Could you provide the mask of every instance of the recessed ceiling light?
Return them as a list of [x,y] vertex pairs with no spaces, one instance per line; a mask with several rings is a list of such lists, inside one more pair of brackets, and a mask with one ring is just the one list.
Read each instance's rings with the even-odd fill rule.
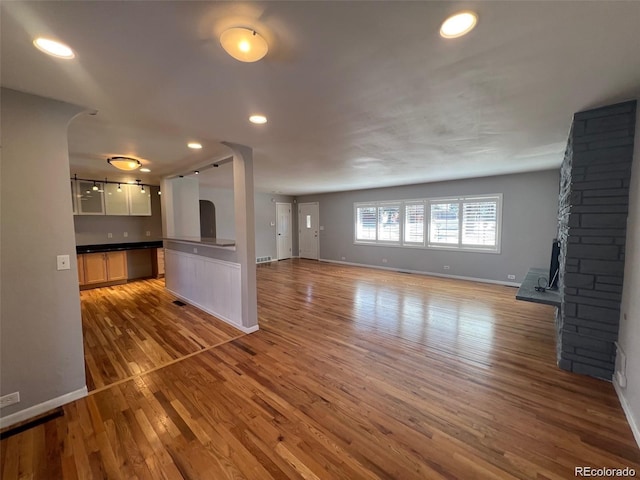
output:
[[188,148],[195,149],[202,149],[202,145],[199,143],[195,142],[191,142],[187,144]]
[[73,59],[75,56],[75,54],[71,48],[63,43],[42,37],[38,37],[33,42],[34,46],[43,52],[52,56],[65,59]]
[[453,15],[446,19],[442,24],[440,30],[440,35],[445,38],[455,38],[460,37],[468,33],[476,26],[477,20],[477,16],[474,12],[468,11],[464,11]]
[[265,116],[261,115],[253,115],[249,117],[249,121],[252,123],[257,124],[263,124],[267,123],[267,119]]
[[265,39],[255,31],[251,29],[240,27],[234,27],[223,32],[220,38],[221,45],[228,54],[237,60],[244,62],[255,62],[263,58],[268,53],[268,45]]
[[152,171],[148,168],[144,167],[139,169],[140,172],[147,173],[151,172]]

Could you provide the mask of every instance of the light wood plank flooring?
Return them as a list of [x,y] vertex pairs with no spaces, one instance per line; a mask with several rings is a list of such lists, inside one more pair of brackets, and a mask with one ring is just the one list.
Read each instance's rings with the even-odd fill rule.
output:
[[80,291],[81,301],[87,386],[90,391],[102,388],[170,363],[175,360],[244,335],[241,331],[190,305],[178,306],[172,302],[177,298],[164,289],[164,280],[149,279],[116,286]]
[[631,467],[640,472],[640,454],[610,383],[558,370],[554,363],[553,308],[514,300],[514,288],[293,260],[258,267],[260,331],[229,342],[93,394],[64,407],[65,416],[1,442],[1,478],[74,479],[282,479],[574,479],[574,466]]

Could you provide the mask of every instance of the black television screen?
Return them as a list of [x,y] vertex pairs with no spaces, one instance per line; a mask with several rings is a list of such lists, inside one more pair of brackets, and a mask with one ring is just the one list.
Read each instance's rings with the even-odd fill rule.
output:
[[552,249],[551,259],[550,264],[549,279],[547,288],[552,289],[558,288],[557,287],[559,272],[559,264],[560,242],[556,239],[554,239]]

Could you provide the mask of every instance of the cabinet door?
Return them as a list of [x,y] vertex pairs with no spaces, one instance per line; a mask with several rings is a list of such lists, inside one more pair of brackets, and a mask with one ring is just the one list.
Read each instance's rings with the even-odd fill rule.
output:
[[100,283],[108,281],[106,264],[105,259],[105,253],[92,253],[90,254],[84,254],[84,284],[87,285],[96,283]]
[[115,252],[110,252],[106,253],[107,273],[107,277],[109,281],[120,280],[127,280],[127,258],[126,251],[117,251]]
[[104,188],[105,214],[108,215],[129,215],[129,204],[128,197],[129,189],[117,184],[106,184]]
[[151,190],[149,186],[146,186],[143,194],[140,186],[134,185],[127,185],[129,196],[129,215],[146,216],[151,216]]
[[[101,182],[85,181],[79,180],[76,182],[77,202],[77,212],[81,215],[104,215],[104,186]],[[94,186],[98,188],[94,191]]]
[[77,265],[79,284],[80,286],[85,285],[85,270],[84,259],[84,255],[80,254],[81,255],[77,255]]
[[74,180],[71,180],[70,184],[71,190],[72,210],[74,215],[78,214],[77,213],[76,202],[76,185]]
[[153,274],[157,279],[165,274],[164,255],[164,248],[157,248],[152,251],[152,260]]

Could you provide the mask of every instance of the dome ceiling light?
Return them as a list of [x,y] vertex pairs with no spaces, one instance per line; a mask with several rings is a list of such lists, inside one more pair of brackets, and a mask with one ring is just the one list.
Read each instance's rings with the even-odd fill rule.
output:
[[457,38],[467,34],[477,25],[477,16],[474,12],[468,11],[464,11],[455,14],[447,18],[442,24],[440,30],[440,35],[445,38]]
[[130,157],[120,156],[113,156],[115,157],[108,158],[107,162],[114,167],[120,170],[127,171],[131,171],[136,170],[141,167],[141,162],[138,160]]
[[75,58],[75,53],[70,47],[63,43],[53,40],[42,37],[37,37],[33,42],[34,46],[43,52],[49,55],[59,58],[67,59],[71,59]]
[[220,37],[220,42],[225,51],[234,58],[242,62],[255,62],[263,58],[268,53],[268,45],[265,39],[254,30],[242,27],[235,27],[224,31]]

